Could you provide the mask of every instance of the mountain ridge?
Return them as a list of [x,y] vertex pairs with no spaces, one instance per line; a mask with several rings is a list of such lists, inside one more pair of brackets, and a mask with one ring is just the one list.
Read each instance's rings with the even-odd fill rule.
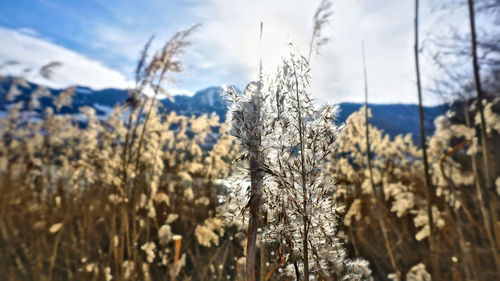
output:
[[[418,105],[400,103],[396,104],[369,104],[372,113],[371,124],[393,137],[399,134],[411,133],[415,141],[419,139],[420,134],[419,130]],[[219,116],[221,121],[225,120],[225,116],[227,109],[227,103],[220,87],[210,87],[197,91],[193,96],[181,95],[173,96],[173,101],[165,98],[159,100],[166,111],[172,111],[182,115],[196,115],[209,114],[214,112]],[[97,90],[82,86],[77,86],[73,100],[72,106],[61,108],[60,113],[74,114],[78,112],[78,108],[84,106],[90,106],[96,109],[98,116],[104,119],[116,104],[123,104],[128,97],[127,91],[113,88]],[[39,85],[28,82],[29,87],[22,87],[18,86],[20,93],[14,100],[8,101],[7,95],[13,82],[14,78],[8,77],[0,80],[0,111],[5,112],[9,105],[20,101],[25,101],[25,110],[32,94]],[[428,136],[433,134],[435,128],[433,122],[436,117],[443,114],[450,108],[447,104],[424,107],[426,134]],[[344,123],[348,116],[362,107],[363,103],[345,102],[339,104],[341,110],[337,117],[338,122]],[[40,101],[42,109],[46,107],[54,107],[51,97],[41,97]],[[47,88],[52,97],[59,95],[64,90]],[[37,112],[42,113],[39,108]]]

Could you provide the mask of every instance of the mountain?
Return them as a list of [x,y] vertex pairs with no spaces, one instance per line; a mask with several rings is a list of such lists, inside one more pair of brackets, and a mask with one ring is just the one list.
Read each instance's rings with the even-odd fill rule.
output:
[[[369,107],[372,113],[371,124],[387,133],[392,137],[401,134],[411,133],[415,143],[420,143],[420,126],[418,105],[414,104],[370,104]],[[450,107],[446,104],[435,106],[424,106],[424,115],[425,117],[424,124],[426,131],[426,136],[429,136],[433,134],[435,129],[434,120],[439,116],[445,114]],[[344,122],[350,114],[360,109],[365,104],[355,103],[341,103],[340,106],[341,110],[338,116],[339,122]]]
[[[419,121],[418,106],[413,104],[371,104],[372,116],[370,123],[394,137],[399,134],[412,133],[415,141],[419,140]],[[227,104],[224,97],[221,93],[222,89],[218,87],[210,87],[197,92],[192,96],[180,95],[174,96],[172,101],[165,99],[160,100],[166,111],[173,111],[182,115],[196,115],[209,114],[214,112],[219,115],[220,120],[224,120],[227,109]],[[113,89],[93,90],[87,87],[76,87],[72,107],[63,107],[60,113],[76,114],[80,106],[90,106],[96,109],[98,116],[103,119],[107,117],[116,104],[123,104],[128,97],[127,90]],[[10,105],[20,101],[24,101],[25,110],[27,110],[31,95],[39,85],[29,83],[23,87],[17,86],[21,93],[12,101],[7,100],[7,94],[13,83],[13,77],[0,79],[0,116],[4,115]],[[445,113],[449,107],[448,105],[424,107],[426,135],[432,135],[435,129],[433,121],[436,117]],[[340,103],[341,110],[338,116],[338,122],[344,122],[350,114],[360,109],[363,104],[357,103]],[[51,97],[40,97],[41,108],[35,111],[41,112],[47,106],[54,107]],[[63,91],[58,89],[48,89],[52,98],[57,96]]]
[[219,87],[210,87],[196,92],[193,96],[179,95],[173,97],[174,101],[170,101],[169,99],[160,100],[167,111],[174,111],[179,114],[186,115],[193,115],[198,116],[204,114],[209,114],[214,112],[218,114],[221,120],[225,120],[225,117],[227,109],[227,104],[225,99],[222,94],[222,89]]

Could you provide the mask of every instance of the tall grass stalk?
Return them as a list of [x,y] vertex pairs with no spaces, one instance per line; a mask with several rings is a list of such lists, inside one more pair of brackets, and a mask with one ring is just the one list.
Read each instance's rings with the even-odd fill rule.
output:
[[372,193],[376,203],[375,209],[376,207],[377,218],[383,235],[385,247],[388,253],[392,267],[397,276],[399,280],[401,277],[401,273],[397,265],[395,256],[393,251],[391,245],[388,235],[388,231],[386,226],[382,212],[383,205],[381,199],[382,201],[382,195],[378,191],[376,187],[373,179],[372,164],[372,153],[371,148],[369,123],[368,90],[368,86],[367,73],[365,53],[364,41],[362,41],[362,57],[363,65],[364,83],[365,105],[364,111],[365,113],[365,124],[366,146],[366,158],[370,182]]
[[[475,17],[474,0],[468,0],[469,23],[470,27],[471,53],[475,88],[477,95],[477,102],[480,119],[481,145],[483,164],[484,181],[486,188],[485,190],[493,189],[491,169],[488,153],[489,153],[488,140],[488,136],[486,132],[486,123],[484,113],[484,104],[483,106],[484,95],[482,87],[477,52],[476,28],[475,23]],[[491,225],[490,218],[488,211],[483,199],[482,190],[478,190],[477,194],[481,204],[481,209],[483,216],[484,222],[488,235],[497,267],[500,267],[500,259],[497,242],[496,244],[492,233],[496,227]]]
[[[246,281],[255,281],[256,276],[255,269],[256,246],[257,236],[261,214],[263,181],[264,173],[261,167],[262,159],[260,137],[262,128],[258,128],[254,133],[256,134],[257,143],[252,147],[253,151],[250,152],[250,181],[251,179],[250,199],[248,203],[249,211],[249,221],[247,233],[246,264]],[[262,73],[262,56],[259,59],[259,81],[257,87],[255,100],[259,103],[255,106],[254,118],[261,119],[261,108],[260,103],[262,99],[262,95],[261,93],[263,80]],[[259,41],[262,42],[263,22],[260,23]]]
[[419,103],[420,138],[424,170],[426,192],[427,196],[427,214],[429,222],[430,232],[429,240],[431,252],[430,251],[433,275],[433,278],[438,281],[440,280],[439,275],[439,254],[437,246],[437,237],[433,217],[432,208],[434,200],[434,191],[432,187],[431,177],[430,176],[426,144],[425,127],[425,121],[422,99],[421,79],[420,75],[419,56],[419,12],[419,0],[415,0],[414,39],[414,55],[415,59],[416,81],[417,91]]

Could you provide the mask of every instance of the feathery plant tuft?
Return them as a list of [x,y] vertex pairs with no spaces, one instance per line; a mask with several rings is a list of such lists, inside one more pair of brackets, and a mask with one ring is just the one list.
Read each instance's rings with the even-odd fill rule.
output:
[[[261,96],[255,95],[258,86],[250,84],[240,98],[234,91],[229,91],[229,99],[232,104],[228,118],[232,125],[232,133],[239,140],[244,150],[242,157],[244,159],[257,148],[262,155],[260,166],[265,173],[263,183],[263,207],[266,211],[266,222],[263,226],[264,243],[274,244],[278,248],[287,270],[284,274],[292,274],[299,279],[306,280],[315,277],[327,278],[327,276],[352,280],[370,280],[370,273],[366,261],[348,259],[346,252],[337,236],[337,220],[342,208],[335,201],[335,189],[332,181],[324,168],[326,158],[333,153],[340,128],[335,123],[337,107],[330,105],[318,107],[311,100],[308,91],[310,76],[310,69],[306,58],[293,49],[288,57],[277,70],[275,78],[271,80],[267,79],[261,89]],[[240,189],[232,193],[232,197],[245,194]],[[261,115],[255,116],[257,108]],[[257,129],[261,134],[254,134]]]

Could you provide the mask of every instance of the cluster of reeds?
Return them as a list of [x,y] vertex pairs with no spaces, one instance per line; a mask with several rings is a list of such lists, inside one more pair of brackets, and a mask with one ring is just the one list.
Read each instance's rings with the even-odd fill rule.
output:
[[[367,162],[365,107],[350,116],[343,131],[343,137],[339,143],[338,155],[330,157],[331,173],[336,177],[341,196],[346,203],[347,211],[343,221],[345,226],[345,238],[354,252],[369,261],[378,278],[402,278],[415,266],[421,264],[430,272],[435,258],[440,280],[493,280],[499,273],[495,258],[500,244],[498,193],[498,187],[486,187],[483,180],[477,177],[485,168],[472,164],[482,156],[478,142],[480,119],[478,111],[468,105],[465,112],[460,105],[452,117],[440,116],[436,121],[436,133],[428,139],[428,153],[430,177],[435,196],[432,206],[433,220],[437,244],[435,249],[430,248],[428,239],[431,234],[427,211],[428,204],[423,173],[422,150],[414,144],[410,135],[392,138],[375,127],[369,125],[371,160],[371,168]],[[500,133],[496,128],[500,117],[498,113],[500,102],[498,98],[485,104],[486,111],[488,138],[491,143],[498,142]],[[490,148],[491,167],[497,167],[499,162],[498,151]],[[465,119],[476,120],[466,124]],[[497,168],[494,173],[498,176],[499,172]]]
[[[139,64],[136,87],[125,104],[116,106],[108,119],[100,120],[93,108],[83,107],[77,117],[58,113],[61,108],[71,105],[73,87],[53,97],[56,108],[46,108],[41,119],[26,113],[27,108],[22,101],[13,105],[6,116],[0,120],[0,255],[0,280],[184,280],[189,277],[194,280],[216,279],[223,280],[237,276],[238,260],[242,255],[241,238],[230,229],[226,231],[216,212],[221,184],[218,180],[228,175],[236,146],[215,115],[195,117],[178,116],[174,113],[165,114],[154,100],[141,94],[147,86],[159,94],[166,77],[182,69],[178,57],[183,47],[187,45],[190,30],[176,34],[162,49],[149,60],[145,51]],[[18,87],[30,87],[20,78],[8,91],[14,97],[19,91]],[[214,141],[219,130],[220,136]]]
[[[321,26],[329,21],[331,3],[325,0],[316,12],[308,59],[293,52],[277,71],[275,79],[265,80],[261,67],[259,81],[250,83],[243,95],[230,91],[231,131],[214,116],[186,117],[163,111],[156,98],[169,95],[164,85],[182,70],[181,56],[195,27],[176,34],[156,53],[149,57],[150,39],[143,51],[136,72],[136,85],[125,104],[116,106],[108,118],[100,119],[93,108],[82,107],[78,116],[61,114],[62,108],[70,106],[75,88],[68,88],[54,97],[43,86],[35,90],[29,100],[13,104],[0,123],[0,280],[7,280],[326,280],[494,280],[500,272],[500,216],[498,199],[500,195],[500,151],[493,145],[500,140],[500,99],[482,97],[474,34],[472,39],[477,101],[457,103],[455,113],[437,118],[435,134],[426,139],[421,125],[421,144],[414,144],[410,135],[392,138],[370,124],[368,103],[348,118],[339,138],[339,126],[334,123],[335,107],[316,107],[309,97],[309,62],[312,52],[328,40],[321,36]],[[31,87],[22,78],[15,78],[9,89],[5,89],[6,99],[12,101],[20,92],[19,87]],[[239,154],[250,180],[235,177],[236,168],[233,161]],[[41,117],[34,110],[40,108],[39,98],[53,98],[54,108],[46,108]],[[49,78],[55,63],[43,67],[41,74]],[[416,27],[415,54],[418,75],[418,31]],[[223,198],[237,201],[235,205],[221,203]],[[249,190],[233,190],[234,185],[240,185]],[[474,32],[474,14],[471,10],[471,28]],[[249,221],[241,210],[250,212]],[[418,28],[418,4],[415,23]],[[222,219],[232,217],[231,224]],[[143,92],[153,92],[149,98]],[[349,255],[365,259],[350,259]]]

